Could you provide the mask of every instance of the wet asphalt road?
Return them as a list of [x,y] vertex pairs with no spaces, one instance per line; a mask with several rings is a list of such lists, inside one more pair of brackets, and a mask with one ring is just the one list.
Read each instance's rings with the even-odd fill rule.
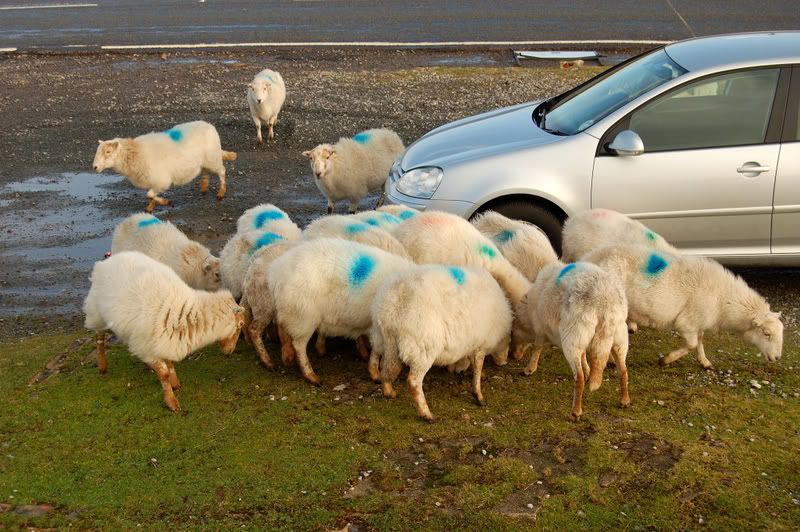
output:
[[[233,0],[0,0],[0,47],[22,48],[72,46],[272,42],[416,42],[570,40],[678,40],[696,35],[759,30],[796,29],[800,27],[800,11],[795,0],[775,0],[767,3],[750,0],[710,0],[699,2],[684,0],[628,0],[608,1],[520,0],[489,3],[475,0],[421,2],[308,0],[275,0],[255,1]],[[88,7],[51,7],[60,4],[81,4]]]

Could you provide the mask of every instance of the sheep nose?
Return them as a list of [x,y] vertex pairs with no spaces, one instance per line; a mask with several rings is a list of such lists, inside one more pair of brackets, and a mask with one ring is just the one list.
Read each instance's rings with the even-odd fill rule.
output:
[[318,178],[322,177],[321,176],[321,172],[315,172],[315,176]]
[[99,166],[95,165],[94,168],[95,171],[99,172]]
[[260,103],[261,103],[262,100],[261,99],[257,99],[257,102]]

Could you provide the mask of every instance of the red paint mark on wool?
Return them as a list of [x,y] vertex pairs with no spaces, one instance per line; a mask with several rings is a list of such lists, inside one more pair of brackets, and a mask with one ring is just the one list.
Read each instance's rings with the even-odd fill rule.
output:
[[603,209],[596,209],[592,212],[592,216],[595,218],[604,218],[609,216],[610,212],[609,210]]
[[453,220],[445,215],[443,215],[436,213],[428,213],[418,216],[419,223],[424,226],[428,226],[432,227],[437,226],[450,225]]

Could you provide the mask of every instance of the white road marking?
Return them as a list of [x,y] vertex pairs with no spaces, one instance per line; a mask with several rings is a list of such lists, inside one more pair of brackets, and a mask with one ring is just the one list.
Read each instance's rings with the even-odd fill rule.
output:
[[582,45],[595,44],[618,45],[661,45],[673,42],[666,40],[543,40],[539,41],[454,41],[432,42],[427,41],[417,42],[390,42],[376,41],[354,42],[253,42],[233,43],[164,44],[132,45],[103,45],[100,49],[107,50],[160,49],[224,48],[248,47],[406,47],[493,46],[520,46],[543,45]]
[[99,5],[96,3],[82,3],[80,4],[48,4],[28,6],[8,6],[0,7],[0,10],[19,10],[42,9],[70,8],[79,8],[96,7]]
[[13,52],[17,51],[17,48],[13,47],[9,47],[5,48],[0,48],[0,53],[6,53]]

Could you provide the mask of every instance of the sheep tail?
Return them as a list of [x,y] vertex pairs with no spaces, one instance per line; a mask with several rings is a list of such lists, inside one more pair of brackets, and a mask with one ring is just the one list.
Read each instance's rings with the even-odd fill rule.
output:
[[235,152],[222,150],[222,159],[225,161],[233,161],[237,159],[237,153]]

